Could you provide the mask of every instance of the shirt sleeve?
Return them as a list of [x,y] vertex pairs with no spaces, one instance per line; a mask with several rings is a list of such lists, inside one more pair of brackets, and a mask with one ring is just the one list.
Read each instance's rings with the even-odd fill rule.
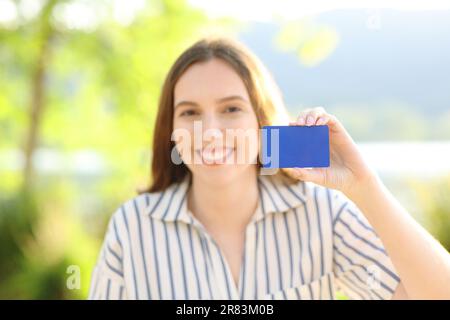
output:
[[398,286],[400,279],[383,245],[381,240],[364,215],[354,203],[341,192],[333,189],[331,193],[333,213],[333,270],[338,289],[350,299],[390,299]]
[[115,216],[114,214],[109,223],[100,252],[97,262],[92,272],[91,283],[88,298],[90,300],[122,300],[127,299],[125,283],[123,273],[123,264],[122,243],[118,234],[115,220]]

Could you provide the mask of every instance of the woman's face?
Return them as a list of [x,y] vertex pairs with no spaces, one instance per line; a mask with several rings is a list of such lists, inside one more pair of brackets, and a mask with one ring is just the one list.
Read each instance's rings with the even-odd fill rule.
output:
[[206,62],[194,64],[187,69],[176,83],[174,90],[174,111],[173,126],[174,130],[172,138],[175,142],[182,159],[195,177],[211,180],[217,183],[226,183],[245,172],[256,168],[259,146],[258,134],[259,128],[257,118],[249,98],[247,90],[241,78],[227,63],[219,59],[213,59]]

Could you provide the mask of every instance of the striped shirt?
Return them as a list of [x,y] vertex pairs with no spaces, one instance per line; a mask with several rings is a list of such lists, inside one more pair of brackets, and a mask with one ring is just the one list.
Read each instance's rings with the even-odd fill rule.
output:
[[384,248],[381,241],[360,210],[341,192],[304,181],[289,185],[274,177],[258,175],[259,204],[245,232],[245,244],[238,285],[236,285],[224,254],[215,241],[187,207],[187,192],[192,182],[189,174],[182,182],[173,184],[163,192],[145,193],[128,200],[115,212],[110,220],[97,263],[92,273],[89,299],[334,299],[338,290],[351,299],[390,299],[400,280],[391,261]]

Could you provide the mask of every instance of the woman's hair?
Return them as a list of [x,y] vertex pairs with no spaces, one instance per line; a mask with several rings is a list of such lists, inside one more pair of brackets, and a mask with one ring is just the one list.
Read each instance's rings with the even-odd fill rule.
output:
[[[259,128],[266,125],[287,124],[288,117],[280,91],[270,74],[257,57],[253,54],[242,44],[232,39],[224,37],[206,37],[196,42],[182,53],[172,66],[166,77],[162,88],[154,132],[151,168],[152,177],[150,186],[140,192],[155,192],[162,191],[175,182],[180,182],[190,172],[184,163],[176,164],[172,161],[171,154],[175,144],[171,137],[173,129],[174,105],[174,88],[178,80],[187,69],[193,64],[208,61],[215,58],[222,60],[234,69],[243,81],[247,90],[259,124]],[[284,176],[288,177],[286,172],[281,171]],[[261,166],[258,160],[258,166]]]

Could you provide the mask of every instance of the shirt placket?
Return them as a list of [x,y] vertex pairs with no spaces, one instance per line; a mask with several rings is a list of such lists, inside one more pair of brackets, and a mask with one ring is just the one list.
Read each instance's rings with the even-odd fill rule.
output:
[[244,248],[240,273],[239,278],[239,284],[238,291],[240,299],[246,299],[252,294],[250,290],[254,286],[247,286],[247,283],[252,283],[253,279],[253,275],[252,270],[254,270],[254,264],[256,263],[255,256],[255,234],[256,222],[250,222],[246,229]]
[[[247,269],[247,263],[254,260],[254,256],[253,254],[255,246],[254,242],[255,232],[255,223],[249,223],[246,229],[244,248],[241,264],[239,278],[238,287],[235,285],[229,265],[223,252],[216,242],[199,221],[193,218],[192,223],[200,232],[204,248],[206,249],[207,264],[210,268],[208,271],[213,275],[212,282],[212,287],[217,287],[217,284],[220,284],[220,299],[228,299],[227,288],[227,284],[230,291],[232,299],[244,299],[243,294],[248,295],[248,293],[243,291],[243,288],[248,282],[249,269]],[[218,275],[218,273],[223,273],[222,260],[225,268],[225,276],[227,283],[222,282],[223,277]],[[212,251],[216,251],[219,257],[220,258],[216,258]],[[249,252],[251,256],[247,256]],[[244,272],[246,276],[244,279]]]
[[[225,257],[220,249],[214,240],[200,222],[192,216],[191,221],[192,225],[199,231],[202,244],[202,250],[204,250],[207,268],[210,276],[210,280],[213,293],[213,297],[217,299],[217,294],[213,291],[219,289],[220,294],[219,298],[224,300],[228,299],[227,289],[227,285],[229,286],[232,297],[232,299],[239,299],[234,283],[230,283],[230,272]],[[218,276],[218,272],[223,273],[222,268],[222,263],[220,260],[221,258],[225,264],[226,276],[226,280],[229,283],[224,283],[221,277]],[[213,253],[217,250],[219,256],[218,260]]]

